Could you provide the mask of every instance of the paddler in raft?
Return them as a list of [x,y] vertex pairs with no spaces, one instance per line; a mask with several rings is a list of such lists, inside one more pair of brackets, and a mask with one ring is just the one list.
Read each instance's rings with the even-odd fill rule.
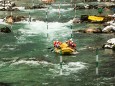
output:
[[[65,42],[67,45],[67,47],[71,47],[69,48],[76,50],[76,44],[72,41],[74,40],[70,39]],[[58,40],[57,38],[55,42],[54,40],[54,44],[53,42],[55,48],[56,48],[60,49],[61,47],[59,46],[63,43],[59,41]]]

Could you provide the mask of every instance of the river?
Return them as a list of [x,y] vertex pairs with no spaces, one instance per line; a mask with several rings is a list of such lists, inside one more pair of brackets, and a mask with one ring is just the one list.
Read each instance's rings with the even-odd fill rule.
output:
[[[90,27],[102,27],[102,25],[96,24],[90,24],[86,23],[78,24],[72,24],[72,19],[74,18],[75,14],[74,10],[73,9],[69,3],[67,4],[61,4],[60,13],[60,19],[59,16],[59,10],[58,8],[59,4],[57,4],[49,5],[48,14],[48,21],[46,21],[46,14],[47,8],[41,9],[27,10],[21,9],[21,11],[13,12],[12,11],[13,15],[21,15],[29,17],[29,12],[32,18],[36,18],[38,20],[30,22],[26,21],[17,22],[12,25],[12,33],[4,34],[6,33],[0,33],[0,82],[8,84],[7,86],[114,86],[115,84],[115,69],[114,71],[115,65],[115,52],[109,49],[104,50],[101,48],[104,43],[109,39],[115,37],[115,35],[113,34],[93,34],[75,33],[71,30],[84,29]],[[77,49],[79,53],[75,55],[60,55],[53,52],[49,49],[53,47],[53,41],[57,39],[63,42],[71,38],[71,33],[73,41],[77,44]],[[86,9],[84,10],[77,10],[76,13],[77,17],[80,17],[80,15],[85,14],[87,15],[90,14],[92,15],[97,14],[97,11],[93,9],[91,10]],[[100,74],[96,75],[96,49],[99,48],[99,54],[98,52],[99,58],[99,73]],[[63,61],[62,70],[62,74],[60,74],[60,57],[62,57]],[[0,12],[0,16],[3,17],[9,14],[11,12]],[[5,26],[7,26],[11,27],[11,25],[9,25],[1,21],[0,22],[0,27]],[[103,14],[112,13],[108,11]],[[72,25],[72,29],[71,28]]]

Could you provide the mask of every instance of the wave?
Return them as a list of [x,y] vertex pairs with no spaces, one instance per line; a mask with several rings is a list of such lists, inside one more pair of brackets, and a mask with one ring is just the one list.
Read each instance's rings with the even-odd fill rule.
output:
[[28,60],[20,60],[15,62],[14,62],[10,65],[13,66],[11,65],[16,65],[23,64],[33,66],[31,65],[35,66],[42,65],[49,66],[47,65],[51,65],[53,64],[46,61],[40,61]]
[[[69,63],[62,65],[62,75],[70,75],[72,73],[78,73],[80,71],[78,70],[86,69],[88,67],[86,65],[88,64],[81,62],[69,62]],[[55,69],[51,69],[49,70],[55,74],[53,75],[60,75],[60,70],[59,72],[60,68],[60,65],[55,64]]]
[[69,12],[67,11],[72,11],[73,9],[74,8],[69,8],[65,9],[59,8],[61,9],[57,8],[59,9],[49,9],[48,12],[51,13],[59,12],[60,10],[60,13]]
[[52,6],[60,6],[58,5],[63,6],[71,6],[71,4],[52,4]]
[[[64,37],[70,35],[71,34],[71,30],[70,27],[67,26],[69,26],[73,23],[72,22],[71,20],[65,23],[55,22],[49,22],[47,25],[47,22],[41,21],[36,20],[38,21],[34,22],[29,22],[31,23],[26,22],[26,24],[24,28],[20,28],[19,30],[22,34],[26,34],[26,36],[29,35],[29,36],[32,35],[38,35],[43,34],[41,35],[46,36],[48,34],[50,37],[50,39],[54,39],[56,36],[56,38],[60,36],[60,37]],[[48,24],[48,29],[47,27]]]

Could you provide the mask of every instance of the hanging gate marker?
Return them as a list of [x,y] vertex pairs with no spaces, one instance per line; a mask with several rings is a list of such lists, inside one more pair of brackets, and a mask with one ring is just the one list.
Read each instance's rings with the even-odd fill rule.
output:
[[60,75],[62,75],[62,56],[60,56]]
[[98,58],[98,53],[99,51],[97,47],[96,52],[96,75],[100,74],[99,73],[98,68],[99,64],[98,60],[99,56]]

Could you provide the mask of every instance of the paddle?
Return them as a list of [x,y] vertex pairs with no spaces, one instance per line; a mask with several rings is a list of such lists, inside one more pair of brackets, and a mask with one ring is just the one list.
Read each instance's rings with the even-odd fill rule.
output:
[[52,52],[54,52],[54,47],[48,47],[50,48],[46,48],[48,49]]

